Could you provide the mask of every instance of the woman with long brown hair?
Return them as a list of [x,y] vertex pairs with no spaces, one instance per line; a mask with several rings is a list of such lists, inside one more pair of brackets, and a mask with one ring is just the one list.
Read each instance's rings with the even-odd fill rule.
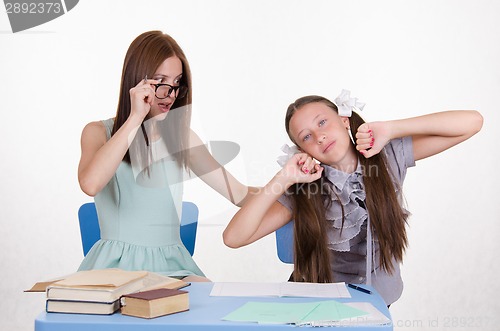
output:
[[248,200],[244,207],[237,212],[223,233],[226,245],[236,248],[254,242],[294,219],[294,269],[291,279],[295,281],[312,282],[341,282],[372,285],[389,305],[399,298],[403,287],[399,266],[408,245],[406,230],[408,213],[402,206],[402,185],[408,168],[414,165],[416,161],[441,152],[467,139],[479,131],[482,125],[482,117],[477,111],[448,111],[395,121],[365,123],[356,111],[364,106],[349,96],[348,91],[344,91],[334,103],[321,96],[307,96],[297,100],[289,106],[285,119],[286,132],[299,150],[284,165],[283,169],[257,194]]
[[78,171],[78,179],[83,192],[94,197],[100,225],[101,239],[92,248],[81,263],[80,270],[111,268],[119,268],[127,270],[146,270],[180,278],[187,277],[189,281],[207,280],[192,258],[180,239],[180,215],[182,206],[183,180],[192,172],[233,203],[241,204],[249,189],[237,181],[213,158],[199,138],[190,128],[192,91],[191,72],[185,54],[173,38],[159,31],[149,31],[140,35],[131,43],[124,61],[117,112],[114,118],[89,123],[82,132],[81,145],[82,150]]

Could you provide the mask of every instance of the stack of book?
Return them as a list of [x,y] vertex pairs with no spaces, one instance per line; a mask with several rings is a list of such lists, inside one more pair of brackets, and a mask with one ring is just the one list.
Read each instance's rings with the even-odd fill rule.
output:
[[[46,312],[68,313],[91,314],[112,314],[121,308],[121,303],[120,298],[125,295],[162,288],[174,290],[187,286],[189,284],[184,281],[150,272],[144,271],[126,271],[118,269],[105,269],[99,270],[80,271],[62,279],[51,283],[47,282],[37,283],[30,291],[35,291],[45,287],[46,295]],[[188,309],[183,302],[179,307],[184,310]]]

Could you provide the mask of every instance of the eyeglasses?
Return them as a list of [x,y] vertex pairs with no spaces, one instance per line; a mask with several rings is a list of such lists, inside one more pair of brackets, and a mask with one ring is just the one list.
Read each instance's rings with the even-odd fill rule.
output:
[[155,88],[155,96],[159,99],[164,99],[170,96],[173,91],[175,98],[182,98],[186,96],[188,90],[187,86],[179,85],[181,86],[173,86],[168,84],[162,83],[158,83],[160,84],[151,84],[156,87]]

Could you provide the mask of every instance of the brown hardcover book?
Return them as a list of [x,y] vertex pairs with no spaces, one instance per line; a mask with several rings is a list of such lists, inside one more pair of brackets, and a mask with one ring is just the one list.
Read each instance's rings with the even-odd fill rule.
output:
[[122,306],[121,311],[122,314],[132,316],[144,318],[152,318],[189,310],[189,297],[187,291],[161,288],[153,290],[124,295],[121,299]]

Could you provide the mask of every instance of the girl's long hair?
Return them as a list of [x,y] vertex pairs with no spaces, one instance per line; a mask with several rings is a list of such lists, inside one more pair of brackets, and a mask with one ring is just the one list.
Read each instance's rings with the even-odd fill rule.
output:
[[[295,230],[294,240],[295,260],[294,271],[292,277],[294,281],[319,282],[333,282],[333,277],[330,262],[333,251],[328,249],[328,245],[326,233],[328,228],[325,212],[329,206],[325,205],[325,201],[331,201],[322,194],[331,191],[323,189],[326,179],[322,177],[317,181],[307,184],[297,184],[291,188],[294,205],[293,213]],[[400,187],[395,187],[383,153],[382,152],[367,159],[358,152],[361,164],[366,195],[366,205],[372,228],[378,240],[380,252],[380,264],[383,269],[390,273],[394,272],[393,259],[401,262],[408,243],[406,231],[406,224],[407,214],[401,205],[397,192],[400,191]],[[336,105],[324,97],[318,96],[306,96],[297,100],[289,106],[286,114],[285,123],[286,130],[291,140],[295,143],[289,132],[289,123],[295,112],[305,105],[316,102],[320,102],[328,106],[334,111],[338,112]],[[349,119],[351,133],[354,138],[359,127],[365,121],[354,111]],[[344,223],[345,215],[342,207],[342,226]]]
[[[191,112],[189,106],[177,112],[173,109],[192,104],[191,72],[187,59],[182,50],[175,40],[170,36],[159,31],[149,31],[140,35],[131,43],[125,57],[123,66],[118,106],[113,129],[112,134],[116,133],[125,122],[129,116],[131,111],[131,103],[129,90],[134,87],[145,77],[152,78],[157,68],[168,58],[174,56],[178,57],[182,64],[183,74],[180,83],[188,88],[186,97],[176,99],[168,115],[167,129],[161,132],[169,150],[175,151],[175,157],[179,166],[187,166]],[[142,133],[140,129],[136,135],[143,134],[146,144],[149,148],[149,139],[143,126],[142,127]],[[127,150],[123,160],[130,163],[130,154]]]

